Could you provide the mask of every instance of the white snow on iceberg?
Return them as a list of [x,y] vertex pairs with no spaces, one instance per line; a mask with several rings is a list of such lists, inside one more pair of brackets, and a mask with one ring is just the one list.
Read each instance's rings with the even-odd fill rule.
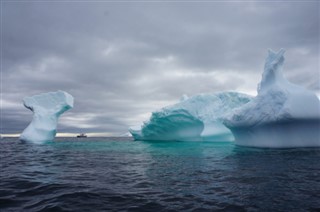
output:
[[199,141],[229,141],[234,140],[231,131],[222,124],[223,117],[229,113],[235,108],[242,106],[247,103],[252,99],[250,96],[244,94],[233,92],[221,92],[223,93],[209,94],[202,94],[189,97],[183,95],[180,102],[174,105],[162,108],[160,111],[153,112],[151,118],[140,127],[134,127],[129,129],[130,132],[135,140],[158,140]]
[[320,146],[320,104],[319,100],[315,94],[299,86],[292,84],[284,78],[282,72],[284,61],[284,50],[282,49],[276,53],[269,50],[264,69],[261,82],[258,86],[258,95],[249,103],[240,108],[236,109],[233,113],[224,120],[224,124],[234,133],[236,143],[239,145],[257,147],[285,148],[290,147],[313,147]]
[[37,143],[48,141],[52,141],[56,134],[56,129],[59,116],[69,109],[73,107],[73,97],[66,92],[62,91],[58,91],[56,92],[51,92],[24,98],[23,102],[25,107],[29,109],[34,113],[32,121],[28,126],[22,133],[20,137],[20,140]]

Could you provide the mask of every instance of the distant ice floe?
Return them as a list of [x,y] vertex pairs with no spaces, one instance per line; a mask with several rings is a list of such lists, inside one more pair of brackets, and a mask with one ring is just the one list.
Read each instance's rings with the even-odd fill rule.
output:
[[66,92],[62,91],[53,92],[45,93],[29,97],[24,98],[23,102],[25,107],[29,109],[34,113],[32,121],[28,126],[22,133],[20,137],[20,140],[29,142],[40,143],[47,141],[51,141],[55,138],[57,125],[59,116],[69,109],[73,107],[74,100],[72,96]]
[[287,148],[290,147],[315,147],[320,146],[320,104],[319,100],[315,94],[297,85],[295,85],[286,80],[282,72],[285,58],[284,57],[285,50],[282,49],[276,53],[270,50],[266,59],[261,81],[258,87],[258,95],[249,103],[240,108],[235,109],[233,113],[225,118],[224,122],[225,126],[231,130],[235,137],[235,142],[239,145],[254,147]]

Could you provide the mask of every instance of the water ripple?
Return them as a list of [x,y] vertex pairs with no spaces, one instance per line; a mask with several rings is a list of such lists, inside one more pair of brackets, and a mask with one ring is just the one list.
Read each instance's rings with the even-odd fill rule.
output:
[[0,211],[185,211],[320,211],[320,149],[295,149],[279,150],[244,148],[236,147],[231,143],[189,142],[134,142],[130,140],[115,138],[96,138],[92,140],[88,138],[83,140],[71,139],[61,139],[56,142],[41,145],[23,144],[14,139],[1,139],[0,206]]

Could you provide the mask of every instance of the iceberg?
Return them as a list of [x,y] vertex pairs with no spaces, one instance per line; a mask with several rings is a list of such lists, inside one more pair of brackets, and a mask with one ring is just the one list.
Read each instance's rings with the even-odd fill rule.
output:
[[223,125],[223,117],[230,113],[234,109],[240,107],[249,102],[253,98],[245,94],[234,92],[220,92],[222,93],[208,94],[202,94],[189,97],[187,95],[183,95],[179,103],[165,107],[158,111],[152,113],[150,120],[146,122],[141,126],[129,128],[129,132],[131,133],[135,140],[157,140],[161,141],[165,140],[186,141],[232,141],[234,138],[230,130]]
[[73,107],[73,103],[74,101],[72,96],[66,92],[62,91],[53,92],[45,93],[29,97],[23,99],[24,106],[29,109],[34,113],[32,121],[22,133],[20,137],[20,140],[29,142],[40,143],[47,141],[51,141],[55,138],[57,125],[59,116],[69,109]]
[[236,144],[244,146],[257,147],[280,148],[305,147],[320,147],[320,104],[319,100],[315,94],[297,85],[290,83],[283,75],[284,54],[285,50],[282,49],[276,53],[270,50],[266,59],[261,81],[258,85],[258,95],[250,102],[242,107],[235,109],[233,113],[227,116],[223,122],[232,132],[235,137]]

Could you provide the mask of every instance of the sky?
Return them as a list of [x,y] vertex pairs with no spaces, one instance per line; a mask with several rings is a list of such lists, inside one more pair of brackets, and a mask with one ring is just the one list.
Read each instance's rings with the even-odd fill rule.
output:
[[1,1],[1,134],[20,134],[32,119],[32,112],[24,107],[22,101],[24,97],[52,91],[63,90],[71,94],[75,99],[74,108],[64,113],[59,120],[58,133],[94,133],[91,135],[104,135],[117,136],[125,134],[130,126],[135,126],[148,119],[152,111],[177,102],[183,94],[192,95],[225,91],[236,91],[256,95],[257,84],[260,80],[266,55],[269,48],[277,51],[281,48],[286,48],[284,74],[290,81],[320,94],[319,33],[320,29],[320,1],[157,1]]

